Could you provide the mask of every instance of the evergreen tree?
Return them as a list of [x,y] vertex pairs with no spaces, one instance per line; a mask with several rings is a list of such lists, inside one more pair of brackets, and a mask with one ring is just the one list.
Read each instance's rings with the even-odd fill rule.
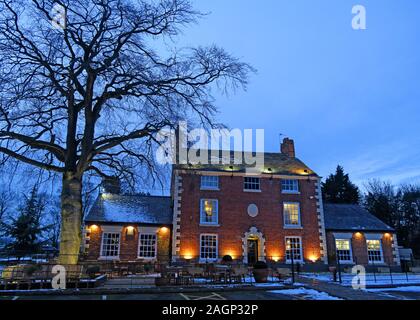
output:
[[322,190],[324,201],[328,203],[351,204],[358,204],[360,196],[358,187],[351,182],[348,174],[345,174],[343,167],[337,166],[335,174],[330,174],[324,183],[322,183]]
[[13,254],[19,257],[29,254],[38,252],[43,242],[40,238],[47,227],[42,227],[41,222],[41,217],[45,208],[45,201],[38,195],[37,188],[34,186],[29,196],[25,196],[24,204],[19,209],[19,213],[17,217],[10,217],[9,223],[1,222],[4,234],[13,240],[6,246],[6,250],[11,254]]

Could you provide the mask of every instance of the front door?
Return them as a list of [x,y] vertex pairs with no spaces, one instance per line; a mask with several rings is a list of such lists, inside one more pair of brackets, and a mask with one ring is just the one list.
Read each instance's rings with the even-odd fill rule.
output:
[[251,264],[255,264],[258,260],[258,240],[256,239],[248,239],[248,263]]

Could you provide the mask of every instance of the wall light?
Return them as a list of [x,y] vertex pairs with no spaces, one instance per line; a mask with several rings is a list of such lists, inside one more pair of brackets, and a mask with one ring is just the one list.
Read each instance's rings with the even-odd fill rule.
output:
[[169,229],[170,228],[165,227],[161,227],[159,231],[160,231],[160,233],[164,234],[168,233]]
[[91,225],[89,228],[90,232],[94,232],[98,230],[99,227],[96,225]]
[[136,229],[132,226],[128,226],[126,229],[127,233],[126,231],[127,236],[133,236],[134,234],[134,230]]

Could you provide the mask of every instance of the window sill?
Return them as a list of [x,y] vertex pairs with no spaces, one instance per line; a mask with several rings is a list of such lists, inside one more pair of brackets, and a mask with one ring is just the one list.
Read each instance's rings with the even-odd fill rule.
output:
[[220,227],[220,224],[212,224],[204,223],[200,223],[199,226],[202,227]]
[[295,229],[302,230],[303,228],[302,226],[286,225],[282,227],[285,229]]
[[263,191],[259,190],[253,190],[243,189],[243,192],[257,193],[261,193]]
[[[304,261],[302,260],[294,260],[293,263],[296,264],[297,263],[304,264]],[[290,260],[286,260],[286,264],[290,264],[293,262]]]
[[137,260],[145,260],[150,261],[155,260],[158,258],[154,257],[137,257]]
[[302,194],[298,191],[283,191],[280,193],[285,194],[299,195]]
[[98,258],[98,260],[109,261],[119,261],[120,259],[120,257],[104,257],[102,256]]
[[202,187],[200,187],[200,191],[220,191],[220,188],[203,187]]
[[218,258],[210,259],[210,258],[208,259],[204,258],[200,258],[199,261],[199,263],[215,262],[219,261],[218,260]]

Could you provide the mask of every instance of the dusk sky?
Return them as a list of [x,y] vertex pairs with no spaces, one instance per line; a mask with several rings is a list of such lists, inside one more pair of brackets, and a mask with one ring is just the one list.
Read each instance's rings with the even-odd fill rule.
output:
[[[420,41],[420,1],[414,0],[393,1],[385,0],[366,1],[336,0],[298,0],[290,1],[268,0],[261,1],[239,0],[218,0],[206,1],[196,0],[196,8],[209,14],[196,25],[185,30],[179,45],[191,46],[215,44],[222,46],[229,52],[254,66],[259,72],[251,78],[248,91],[225,97],[218,97],[217,104],[221,110],[218,119],[233,128],[265,128],[265,151],[279,151],[279,134],[283,133],[295,140],[297,156],[323,177],[335,170],[337,164],[343,165],[354,181],[360,185],[369,179],[379,178],[397,183],[420,182]],[[353,30],[351,26],[353,5],[363,4],[367,11],[367,30]]]

